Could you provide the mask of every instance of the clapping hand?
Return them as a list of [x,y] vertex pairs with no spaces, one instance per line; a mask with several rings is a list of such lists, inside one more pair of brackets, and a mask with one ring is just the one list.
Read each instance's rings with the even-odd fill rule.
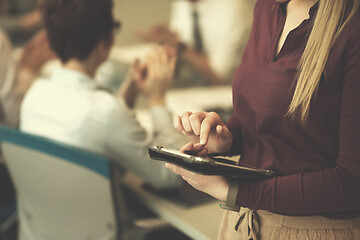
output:
[[176,60],[176,55],[175,50],[171,47],[165,46],[157,49],[153,52],[147,56],[144,63],[138,63],[134,68],[134,79],[140,91],[142,91],[148,98],[150,105],[164,105],[164,100],[165,94],[172,82]]

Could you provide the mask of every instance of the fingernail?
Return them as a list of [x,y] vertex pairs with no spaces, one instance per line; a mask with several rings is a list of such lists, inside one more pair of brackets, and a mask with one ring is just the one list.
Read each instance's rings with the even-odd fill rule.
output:
[[206,142],[205,139],[201,139],[200,141],[200,145],[205,145]]
[[183,135],[188,135],[186,134],[188,133],[183,130],[181,131]]
[[165,167],[169,169],[170,168],[170,164],[166,163],[165,162]]

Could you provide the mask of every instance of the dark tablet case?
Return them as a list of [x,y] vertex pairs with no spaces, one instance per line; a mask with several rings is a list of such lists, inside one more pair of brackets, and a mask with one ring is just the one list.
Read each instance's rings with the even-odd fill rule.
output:
[[184,168],[201,174],[208,175],[220,175],[224,176],[241,178],[254,179],[265,179],[274,177],[277,174],[273,171],[239,164],[237,164],[233,161],[226,159],[218,157],[212,157],[214,163],[197,163],[193,162],[185,161],[180,157],[174,155],[161,152],[156,150],[156,148],[162,148],[160,147],[148,148],[150,158],[156,160],[165,161]]

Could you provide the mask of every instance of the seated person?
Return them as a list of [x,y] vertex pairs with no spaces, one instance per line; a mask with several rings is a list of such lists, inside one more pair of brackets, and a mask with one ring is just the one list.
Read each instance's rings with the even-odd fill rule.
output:
[[33,81],[39,73],[44,63],[53,58],[54,58],[54,53],[50,50],[45,32],[41,31],[28,43],[24,47],[19,61],[17,63],[12,56],[12,45],[4,32],[0,31],[0,109],[0,124],[3,125],[14,128],[18,128],[19,124],[20,106],[23,97]]
[[[16,70],[15,63],[12,59],[12,47],[10,42],[5,34],[0,30],[0,125],[11,125],[11,121],[12,122],[7,113],[8,108],[6,104],[4,104],[4,100],[6,100],[10,92],[15,78],[15,74]],[[7,169],[2,159],[1,147],[0,149],[0,208],[7,206],[15,202],[15,193],[14,188],[12,183]]]
[[250,0],[226,0],[222,1],[212,0],[177,0],[172,2],[171,15],[169,26],[159,25],[144,31],[140,31],[136,34],[140,39],[161,44],[170,44],[178,48],[178,56],[179,62],[177,67],[176,76],[174,83],[175,87],[193,86],[219,84],[231,84],[233,75],[241,60],[242,55],[249,36],[252,23],[253,10],[256,1]]
[[13,122],[8,118],[12,118],[7,113],[8,108],[4,102],[9,95],[14,84],[16,71],[16,66],[15,62],[12,57],[12,46],[9,40],[5,34],[0,30],[0,125],[15,125],[10,123]]
[[[24,99],[21,110],[20,127],[22,131],[46,137],[81,148],[103,154],[111,154],[114,160],[127,169],[142,177],[145,181],[153,187],[159,189],[175,187],[181,184],[182,180],[177,176],[163,167],[163,163],[149,160],[147,148],[158,143],[165,144],[170,147],[178,147],[185,142],[182,135],[176,132],[172,125],[172,117],[164,105],[164,96],[166,91],[171,83],[175,60],[175,52],[168,48],[159,49],[147,58],[145,62],[135,62],[130,76],[122,86],[116,97],[105,91],[97,89],[94,79],[94,74],[99,65],[107,59],[113,43],[113,33],[114,27],[118,26],[112,16],[112,0],[64,0],[60,1],[42,0],[40,6],[51,49],[55,52],[62,63],[62,68],[55,70],[49,80],[39,79],[32,85]],[[137,120],[133,107],[139,91],[143,91],[148,97],[148,102],[151,109],[154,130],[152,134],[147,133]]]

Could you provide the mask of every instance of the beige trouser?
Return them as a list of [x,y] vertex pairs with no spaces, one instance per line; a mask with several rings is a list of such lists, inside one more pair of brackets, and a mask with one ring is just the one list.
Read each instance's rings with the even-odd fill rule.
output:
[[349,219],[332,219],[320,216],[309,216],[305,217],[291,216],[286,216],[261,210],[256,211],[245,208],[241,208],[239,212],[226,211],[223,217],[218,236],[218,240],[297,240],[316,240],[320,239],[327,240],[360,240],[360,217]]

